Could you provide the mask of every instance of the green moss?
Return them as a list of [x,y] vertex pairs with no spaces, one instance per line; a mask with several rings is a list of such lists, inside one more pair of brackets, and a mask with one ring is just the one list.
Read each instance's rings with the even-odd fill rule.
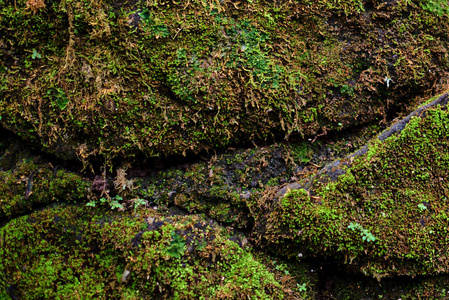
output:
[[[250,140],[266,140],[275,135],[312,135],[373,120],[384,115],[386,105],[401,105],[435,85],[449,66],[442,50],[447,46],[447,23],[441,18],[431,16],[418,5],[405,5],[400,1],[392,5],[372,7],[364,1],[298,1],[285,4],[251,1],[237,5],[226,3],[205,5],[200,1],[192,1],[186,6],[179,4],[105,1],[100,4],[86,0],[49,3],[44,8],[28,9],[24,0],[13,3],[2,1],[1,15],[2,43],[6,49],[0,55],[1,74],[0,111],[2,125],[60,157],[87,160],[95,155],[132,157],[141,151],[149,156],[183,154]],[[386,77],[392,78],[391,87],[381,80]],[[383,15],[388,21],[377,22]]]
[[5,218],[9,219],[21,214],[29,212],[34,208],[60,201],[64,202],[79,201],[85,200],[88,194],[88,189],[91,185],[90,181],[75,173],[62,169],[57,169],[40,156],[30,154],[29,150],[24,149],[24,144],[16,140],[10,140],[8,148],[0,155],[0,218]]
[[[215,225],[204,221],[197,216],[181,217],[165,217],[155,214],[152,210],[142,211],[143,215],[135,216],[119,215],[111,212],[103,213],[73,206],[62,206],[55,208],[42,210],[25,217],[14,219],[1,229],[1,235],[5,246],[0,251],[3,258],[0,264],[5,280],[1,285],[2,289],[13,284],[15,296],[23,299],[54,298],[75,294],[81,298],[107,297],[113,299],[118,299],[127,295],[134,295],[140,297],[156,297],[176,299],[191,298],[233,298],[250,297],[254,299],[282,299],[285,288],[277,282],[273,274],[249,252],[249,248],[243,249],[229,239],[227,233]],[[176,255],[172,255],[175,244],[183,246],[177,248]]]
[[443,1],[439,0],[428,0],[420,2],[420,6],[424,9],[432,12],[436,14],[440,17],[444,15],[449,15],[449,7],[447,3]]
[[[342,167],[344,174],[339,176],[337,181],[316,180],[309,191],[302,189],[289,191],[281,200],[279,207],[272,212],[267,222],[265,236],[285,238],[271,241],[273,243],[284,243],[289,240],[313,253],[336,257],[357,268],[366,274],[379,278],[390,275],[423,275],[438,274],[447,271],[445,250],[447,246],[446,241],[443,237],[447,232],[447,183],[444,179],[449,169],[449,157],[447,153],[449,130],[448,124],[449,115],[445,107],[435,107],[425,111],[422,117],[413,117],[403,131],[399,134],[391,136],[383,142],[378,141],[369,146],[370,150],[364,155],[355,157],[349,167]],[[295,247],[287,242],[285,252],[294,255]]]

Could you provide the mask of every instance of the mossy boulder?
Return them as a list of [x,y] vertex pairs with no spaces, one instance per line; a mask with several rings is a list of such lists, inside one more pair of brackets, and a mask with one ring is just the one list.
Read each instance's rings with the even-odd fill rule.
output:
[[85,201],[90,193],[91,184],[90,180],[79,174],[52,163],[41,155],[33,154],[26,143],[16,138],[6,138],[0,140],[4,150],[0,149],[0,220],[10,219],[19,215],[29,213],[34,209],[45,206],[53,202],[66,202]]
[[419,115],[408,118],[409,122],[385,139],[374,139],[359,156],[350,156],[308,180],[291,185],[291,189],[281,189],[278,198],[273,197],[264,205],[270,207],[257,224],[261,241],[281,245],[282,252],[293,256],[300,252],[312,256],[317,254],[337,259],[345,263],[348,269],[378,278],[396,275],[433,275],[448,272],[447,257],[448,192],[449,187],[447,177],[449,169],[449,115],[447,108],[448,95],[444,95],[437,100],[440,104],[420,111]]
[[13,220],[0,230],[2,241],[0,268],[1,279],[0,288],[13,299],[28,299],[69,297],[73,299],[98,299],[102,298],[115,299],[240,299],[249,297],[253,299],[279,299],[301,297],[313,292],[308,288],[296,293],[292,288],[297,288],[288,276],[281,280],[283,274],[266,266],[258,259],[242,236],[230,233],[212,221],[206,220],[197,215],[185,216],[173,214],[169,215],[149,209],[135,215],[75,206],[60,205],[42,210]]
[[77,157],[86,160],[97,155],[129,157],[142,152],[149,156],[182,154],[254,140],[266,141],[278,136],[315,135],[385,117],[390,110],[418,101],[419,97],[442,89],[449,67],[447,55],[448,25],[446,11],[436,5],[423,5],[422,1],[281,1],[206,2],[196,0],[187,2],[65,0],[61,1],[1,1],[0,6],[0,124],[40,146],[45,150],[66,159]]

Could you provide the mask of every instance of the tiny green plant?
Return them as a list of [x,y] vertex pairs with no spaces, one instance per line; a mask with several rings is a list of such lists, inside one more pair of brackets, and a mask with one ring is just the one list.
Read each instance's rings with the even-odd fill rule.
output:
[[172,234],[172,240],[170,244],[166,249],[167,254],[168,254],[172,257],[177,258],[181,258],[182,254],[183,255],[186,248],[185,245],[185,241],[181,236],[177,234],[173,231]]
[[124,199],[120,196],[115,196],[117,197],[111,198],[114,199],[110,202],[110,206],[112,210],[116,209],[120,210],[124,210],[124,206],[118,201],[122,201]]
[[361,225],[357,223],[353,223],[351,222],[348,227],[348,229],[350,229],[354,231],[357,229],[360,229],[358,230],[362,229],[362,226]]
[[134,210],[136,210],[141,206],[145,206],[147,205],[147,201],[143,200],[145,199],[138,198],[133,201]]
[[419,203],[421,204],[418,204],[418,208],[422,211],[427,210],[427,208],[423,203]]
[[91,207],[96,207],[96,201],[92,200],[93,201],[90,201],[85,205]]
[[305,283],[301,284],[297,284],[298,290],[299,292],[303,292],[307,291],[307,284]]
[[275,261],[273,261],[276,270],[282,272],[286,275],[290,274],[289,273],[288,268],[287,270],[287,266],[286,264],[278,263],[277,265]]
[[119,202],[124,200],[123,199],[121,196],[117,195],[117,196],[110,198],[109,199],[105,197],[100,198],[97,202],[97,200],[94,200],[90,201],[85,205],[91,207],[97,207],[95,206],[99,203],[102,205],[106,203],[108,203],[110,207],[112,210],[117,209],[120,211],[124,210],[125,208],[125,206]]
[[348,229],[352,229],[350,230],[355,231],[357,230],[360,231],[360,235],[362,236],[362,240],[365,241],[370,242],[374,242],[376,239],[372,233],[365,229],[364,229],[362,225],[357,223],[353,223],[351,222],[348,227]]
[[64,90],[60,88],[54,88],[47,91],[47,97],[48,95],[61,110],[65,109],[68,104],[69,100]]
[[36,49],[33,49],[33,52],[31,56],[32,59],[37,59],[42,57],[41,54],[38,53]]
[[370,232],[364,229],[363,229],[361,233],[362,235],[362,240],[365,241],[370,242],[374,242],[376,239]]

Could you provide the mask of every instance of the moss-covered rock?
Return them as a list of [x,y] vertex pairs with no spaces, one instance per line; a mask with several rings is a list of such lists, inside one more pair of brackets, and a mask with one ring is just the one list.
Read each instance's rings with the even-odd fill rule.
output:
[[312,155],[308,156],[304,145],[300,147],[274,146],[214,157],[207,163],[190,164],[182,168],[159,172],[152,176],[136,179],[136,194],[154,205],[175,205],[193,213],[203,213],[223,223],[243,229],[264,248],[279,254],[294,257],[325,257],[340,262],[351,272],[359,272],[378,278],[397,275],[433,275],[447,272],[444,239],[447,221],[445,217],[447,190],[448,153],[447,108],[448,94],[430,100],[411,114],[393,125],[361,149],[314,172],[310,170],[302,173]]
[[52,165],[48,159],[44,158],[40,155],[33,154],[26,144],[17,139],[7,138],[0,141],[4,146],[4,150],[0,150],[0,219],[9,219],[19,215],[31,212],[35,208],[42,207],[51,203],[60,201],[62,202],[85,201],[90,193],[91,181],[77,173],[65,169],[57,165]]
[[[11,138],[1,139],[0,172],[7,180],[0,188],[13,205],[9,206],[2,202],[3,216],[14,217],[21,213],[27,213],[34,207],[57,201],[90,199],[95,208],[63,205],[48,208],[11,220],[1,231],[2,244],[9,245],[1,250],[2,290],[5,297],[28,299],[76,294],[81,297],[146,298],[196,298],[207,295],[213,298],[240,298],[246,295],[269,299],[303,297],[336,297],[340,299],[378,295],[387,299],[408,298],[415,294],[443,299],[443,287],[447,283],[445,261],[445,217],[446,177],[448,166],[447,95],[430,99],[427,104],[385,131],[360,150],[318,169],[317,153],[335,142],[323,144],[276,145],[214,156],[207,162],[190,163],[166,170],[154,171],[126,165],[117,169],[114,178],[109,172],[90,180],[65,170],[57,177],[53,166],[42,156],[32,155],[23,143]],[[350,282],[327,274],[330,265],[343,269],[346,274],[365,274],[372,278],[426,275],[413,281],[403,278],[384,279],[380,285],[360,276]],[[196,214],[204,213],[224,224],[243,229],[247,234],[236,234],[230,226],[226,229]],[[29,184],[29,175],[34,171],[30,205],[22,206]],[[170,213],[165,207],[174,206],[186,209],[190,216]],[[363,145],[362,131],[350,141],[356,145]],[[265,252],[254,252],[250,247],[255,243]],[[96,189],[105,193],[102,198],[94,193]],[[111,211],[116,201],[120,211]],[[39,193],[36,187],[46,192]]]
[[279,299],[311,295],[312,291],[308,288],[301,291],[280,270],[285,271],[286,267],[271,271],[255,257],[241,235],[231,234],[211,221],[207,221],[197,215],[186,216],[176,215],[169,216],[150,209],[142,210],[141,214],[133,215],[75,206],[62,205],[54,208],[48,208],[13,220],[0,230],[2,241],[0,271],[3,279],[0,283],[2,290],[6,288],[10,297],[24,299],[69,297],[73,299],[149,299],[240,299],[248,297],[252,299]]
[[[149,298],[243,298],[270,299],[307,297],[368,298],[372,295],[391,299],[419,297],[445,298],[449,258],[447,254],[449,146],[447,94],[414,112],[354,153],[342,158],[347,151],[356,147],[382,127],[398,108],[406,111],[448,87],[448,6],[441,1],[330,1],[189,1],[185,2],[64,0],[58,1],[0,0],[0,215],[1,223],[0,297],[28,299],[65,297],[130,299]],[[143,156],[164,156],[222,148],[234,144],[309,136],[307,143],[279,144],[215,155],[206,160],[156,171],[136,164]],[[78,157],[92,174],[57,164],[53,158],[31,152],[27,144],[3,136],[4,127],[32,144],[67,161]],[[326,278],[326,263],[359,277],[352,282]],[[346,140],[347,132],[374,121],[360,136]],[[88,202],[83,204],[48,207],[52,202]],[[416,280],[404,283],[394,276],[418,276]],[[173,206],[192,215],[168,213]],[[370,280],[390,277],[382,287]],[[322,144],[314,142],[321,136],[329,140]],[[340,140],[329,142],[334,133]]]
[[448,272],[447,242],[446,237],[448,220],[447,215],[448,185],[447,176],[449,168],[449,133],[447,104],[448,96],[445,95],[436,100],[442,104],[421,111],[420,115],[409,118],[409,122],[385,139],[374,139],[360,156],[350,156],[314,177],[311,182],[291,186],[292,190],[280,196],[279,200],[267,204],[273,210],[263,215],[258,228],[265,228],[259,234],[262,241],[284,245],[283,252],[292,255],[302,252],[312,255],[318,254],[337,259],[345,263],[348,267],[379,279],[385,276],[400,275],[432,275]]
[[139,152],[152,156],[178,154],[253,140],[266,140],[274,136],[311,135],[366,122],[386,115],[388,110],[414,101],[431,89],[438,90],[443,87],[449,65],[446,51],[448,40],[447,13],[437,5],[425,6],[419,1],[397,1],[385,3],[380,1],[245,1],[238,3],[226,1],[208,3],[198,0],[186,2],[65,0],[48,2],[19,0],[14,2],[2,0],[0,4],[0,123],[25,138],[36,142],[44,149],[61,157],[86,159],[97,154],[129,157]]
[[361,278],[360,275],[354,276],[340,273],[341,277],[334,277],[332,282],[333,284],[322,294],[326,297],[331,297],[344,300],[357,299],[385,299],[389,300],[406,299],[447,299],[449,295],[448,285],[449,283],[449,278],[447,275],[433,276],[418,276],[413,279],[406,276],[389,279],[384,279],[379,284],[375,279]]
[[[190,213],[203,213],[217,221],[244,230],[250,230],[254,224],[254,215],[251,210],[259,211],[254,206],[258,199],[265,198],[268,193],[280,186],[297,181],[301,178],[308,178],[316,172],[317,168],[322,167],[338,158],[342,158],[368,142],[382,127],[374,125],[331,134],[322,139],[278,144],[246,149],[230,149],[225,153],[217,154],[194,161],[175,162],[169,161],[157,162],[158,168],[154,168],[152,163],[141,163],[140,159],[124,162],[105,178],[97,175],[92,189],[107,190],[116,195],[125,209],[134,209],[134,205],[161,206],[174,206],[185,209]],[[95,206],[102,201],[95,201]]]

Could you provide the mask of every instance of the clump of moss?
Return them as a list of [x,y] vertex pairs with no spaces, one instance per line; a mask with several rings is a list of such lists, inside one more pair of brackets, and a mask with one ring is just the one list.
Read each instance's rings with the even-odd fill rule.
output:
[[4,247],[0,251],[3,259],[0,264],[4,281],[0,283],[3,289],[9,286],[10,295],[21,299],[52,298],[75,294],[81,298],[107,297],[112,299],[149,297],[162,299],[207,298],[215,299],[226,298],[282,299],[290,289],[276,281],[274,275],[250,253],[247,246],[241,247],[235,242],[231,241],[228,233],[212,222],[206,221],[198,216],[164,216],[152,210],[142,210],[140,215],[131,215],[100,211],[74,206],[63,205],[56,208],[49,208],[13,220],[0,230]]

